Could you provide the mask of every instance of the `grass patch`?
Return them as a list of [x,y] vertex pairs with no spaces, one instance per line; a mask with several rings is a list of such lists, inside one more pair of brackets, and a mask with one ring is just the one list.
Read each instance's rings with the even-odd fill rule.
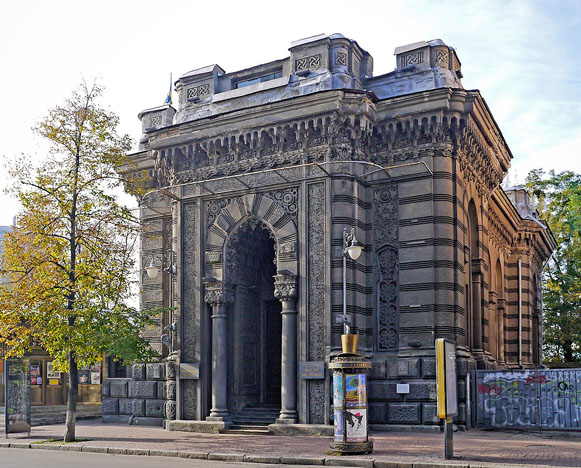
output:
[[71,442],[64,442],[62,438],[56,439],[49,439],[41,441],[33,442],[35,444],[57,443],[66,444],[71,444],[90,441],[92,439],[76,439],[75,441]]

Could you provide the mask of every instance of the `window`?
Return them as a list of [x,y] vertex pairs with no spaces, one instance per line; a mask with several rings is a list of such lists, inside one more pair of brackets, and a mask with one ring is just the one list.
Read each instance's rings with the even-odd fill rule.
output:
[[272,80],[278,78],[282,78],[282,71],[280,70],[269,74],[256,77],[240,81],[235,84],[235,88],[241,88],[252,85]]

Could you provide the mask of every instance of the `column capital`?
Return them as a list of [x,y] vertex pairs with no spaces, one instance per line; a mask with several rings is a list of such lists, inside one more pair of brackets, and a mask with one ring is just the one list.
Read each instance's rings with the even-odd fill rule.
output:
[[221,281],[213,279],[204,279],[205,290],[205,294],[204,298],[205,302],[211,305],[219,305],[231,303],[233,302],[233,292],[230,286]]
[[274,296],[278,299],[282,301],[287,301],[294,300],[297,296],[297,275],[290,272],[282,271],[275,275],[274,276]]

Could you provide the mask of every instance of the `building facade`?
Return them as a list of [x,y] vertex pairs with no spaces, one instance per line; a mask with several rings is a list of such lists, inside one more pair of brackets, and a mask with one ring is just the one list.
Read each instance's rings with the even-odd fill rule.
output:
[[[152,261],[173,264],[155,279],[142,275],[142,307],[173,307],[147,334],[153,346],[166,355],[160,337],[165,333],[174,352],[157,376],[166,379],[152,394],[142,366],[135,371],[140,377],[107,385],[104,412],[113,420],[138,416],[180,421],[171,426],[202,430],[219,430],[266,414],[279,423],[329,424],[332,419],[331,385],[326,364],[340,351],[343,232],[353,230],[364,251],[357,261],[347,259],[347,312],[352,318],[352,332],[359,334],[359,352],[373,360],[368,388],[371,425],[437,425],[434,339],[444,337],[457,342],[459,425],[470,426],[467,377],[473,368],[531,368],[541,364],[541,269],[556,244],[550,232],[536,214],[522,189],[504,191],[500,186],[513,157],[480,91],[463,89],[461,64],[455,50],[438,39],[395,48],[396,69],[373,77],[373,58],[354,41],[337,34],[294,41],[286,58],[228,74],[216,64],[186,73],[174,84],[180,103],[146,110],[139,114],[143,130],[139,150],[131,155],[138,168],[152,176],[151,192],[141,201],[141,218],[147,230],[142,239],[143,267]],[[165,399],[163,409],[147,415],[145,403]],[[131,414],[130,398],[140,399],[139,414]],[[409,383],[409,393],[397,393],[397,383]],[[306,365],[324,372],[308,375]]]

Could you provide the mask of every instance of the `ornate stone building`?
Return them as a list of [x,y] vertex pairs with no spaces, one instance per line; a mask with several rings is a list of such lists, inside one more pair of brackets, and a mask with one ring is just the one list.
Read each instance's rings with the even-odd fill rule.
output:
[[[434,339],[444,337],[456,341],[460,407],[456,423],[469,426],[466,377],[473,368],[533,367],[540,364],[541,322],[540,272],[555,245],[551,232],[536,216],[523,190],[504,191],[500,186],[513,157],[480,91],[463,89],[461,65],[455,50],[437,39],[396,48],[396,70],[374,77],[372,57],[354,41],[337,34],[292,42],[289,57],[228,74],[216,64],[188,72],[174,84],[180,103],[146,110],[139,114],[143,129],[139,151],[131,155],[140,168],[152,177],[152,190],[141,202],[141,218],[147,229],[142,242],[143,266],[175,252],[176,274],[166,272],[153,279],[142,275],[142,306],[174,306],[148,334],[154,347],[164,352],[160,337],[169,323],[175,323],[173,339],[179,365],[172,364],[166,388],[158,387],[157,398],[168,398],[162,417],[181,420],[170,426],[219,431],[231,422],[264,421],[275,411],[279,423],[329,424],[332,416],[328,370],[316,378],[304,371],[305,362],[318,369],[340,350],[342,299],[342,261],[343,229],[353,229],[364,249],[358,261],[347,260],[347,310],[353,321],[352,331],[359,334],[359,351],[370,358],[374,366],[369,380],[370,423],[377,424],[437,425]],[[398,394],[396,383],[409,383],[409,393]],[[109,400],[109,414],[119,407]]]

